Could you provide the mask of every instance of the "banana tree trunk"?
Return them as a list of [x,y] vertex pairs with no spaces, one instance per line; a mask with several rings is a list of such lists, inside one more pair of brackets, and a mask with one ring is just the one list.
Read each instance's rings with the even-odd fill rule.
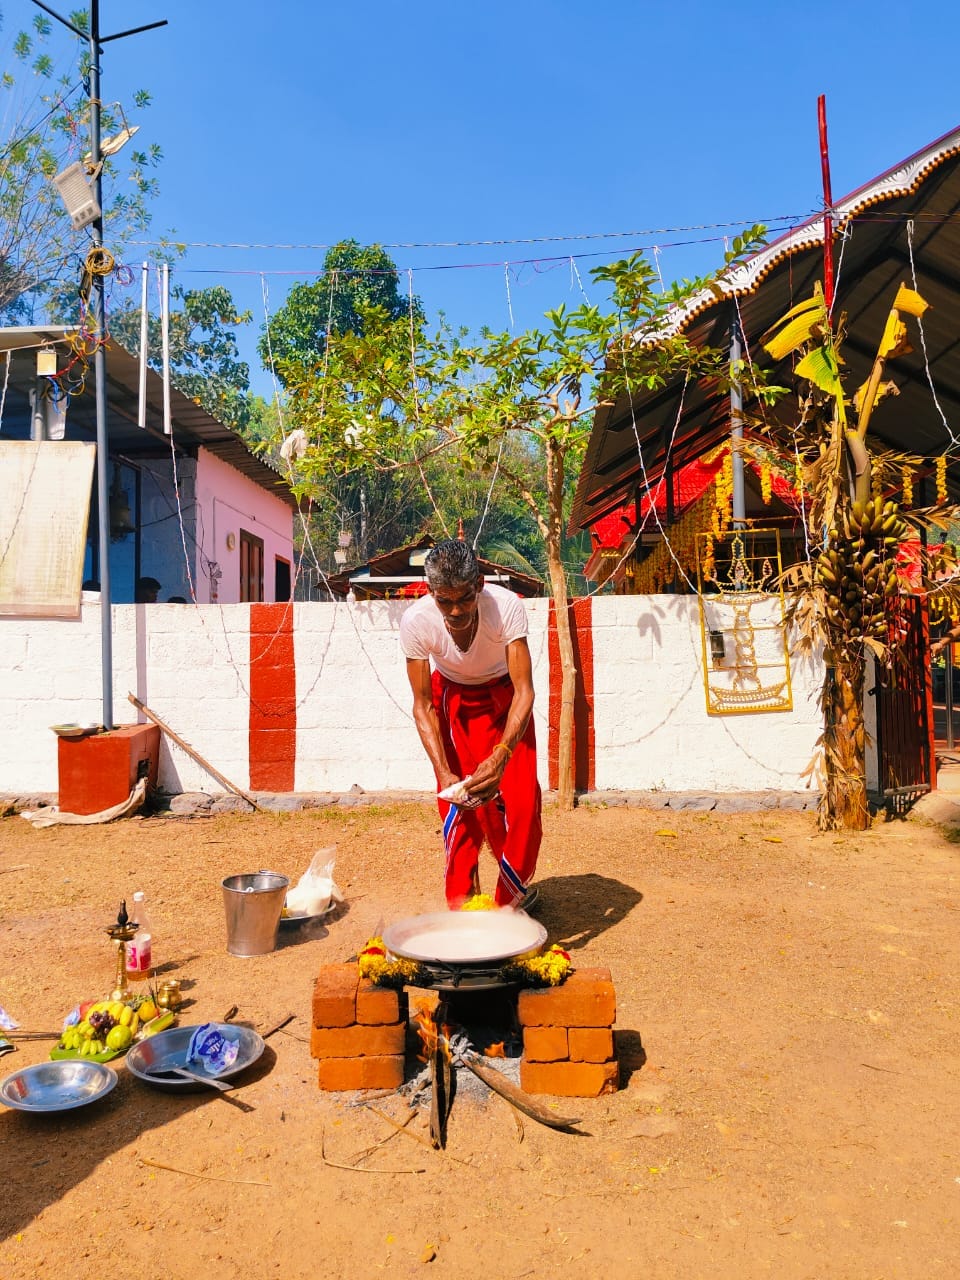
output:
[[863,699],[865,664],[861,657],[839,659],[833,668],[828,668],[822,698],[825,720],[825,788],[819,811],[819,826],[825,830],[865,830],[870,824],[865,771],[865,732],[863,716]]

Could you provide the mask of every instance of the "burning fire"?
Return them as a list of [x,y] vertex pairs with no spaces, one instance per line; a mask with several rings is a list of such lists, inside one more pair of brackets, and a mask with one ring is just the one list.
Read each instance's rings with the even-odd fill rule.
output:
[[439,1051],[449,1060],[449,1039],[455,1028],[446,1023],[438,1024],[434,1014],[440,1003],[426,1000],[418,1000],[412,1014],[411,1021],[416,1027],[420,1039],[421,1047],[418,1057],[422,1062],[429,1062]]

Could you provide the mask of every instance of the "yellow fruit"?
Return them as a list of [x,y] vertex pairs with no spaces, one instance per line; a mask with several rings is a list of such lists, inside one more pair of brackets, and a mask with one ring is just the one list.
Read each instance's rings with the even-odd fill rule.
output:
[[106,1038],[106,1048],[114,1050],[122,1050],[127,1048],[132,1041],[133,1035],[129,1027],[122,1025],[117,1025],[110,1030]]
[[143,1028],[142,1034],[148,1037],[166,1029],[174,1023],[174,1015],[172,1011],[167,1011],[150,1020]]
[[133,1011],[129,1024],[129,1028],[132,1035],[136,1034],[140,1025],[140,1016],[137,1011]]
[[148,997],[139,1005],[138,1010],[140,1021],[143,1025],[156,1017],[159,1011],[153,999]]
[[121,1019],[125,1006],[122,1001],[117,1000],[111,1003],[108,1010],[112,1017],[117,1021]]
[[130,1025],[134,1012],[130,1006],[124,1005],[118,1019],[119,1024],[125,1027]]

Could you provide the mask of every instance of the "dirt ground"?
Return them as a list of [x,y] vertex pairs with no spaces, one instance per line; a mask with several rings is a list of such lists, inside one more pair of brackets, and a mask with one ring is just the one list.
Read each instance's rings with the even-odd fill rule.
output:
[[[146,1087],[119,1066],[119,1087],[90,1108],[42,1118],[0,1108],[0,1276],[7,1280],[56,1274],[197,1277],[554,1277],[567,1274],[899,1280],[956,1276],[960,1246],[960,1057],[957,1016],[960,962],[960,850],[939,827],[893,821],[856,836],[819,835],[809,813],[723,815],[617,808],[548,809],[539,874],[543,924],[580,965],[610,967],[616,987],[623,1089],[613,1096],[556,1105],[584,1118],[579,1136],[524,1122],[522,1135],[508,1104],[490,1095],[456,1097],[443,1152],[425,1146],[426,1113],[397,1133],[409,1109],[399,1096],[357,1106],[359,1095],[322,1094],[308,1047],[311,988],[318,966],[351,958],[381,923],[441,906],[438,822],[427,804],[184,820],[149,818],[100,827],[35,830],[17,816],[0,821],[0,1002],[28,1030],[54,1029],[77,999],[109,993],[114,973],[111,946],[104,933],[122,898],[143,887],[154,904],[155,960],[182,979],[189,1001],[182,1022],[217,1019],[236,1003],[240,1020],[265,1031],[290,1011],[297,1015],[232,1095],[243,1109],[210,1092],[174,1094]],[[336,877],[348,901],[323,927],[282,932],[277,952],[249,960],[226,954],[221,878],[267,866],[297,878],[317,848],[336,845]],[[28,1040],[0,1063],[0,1076],[45,1057],[50,1045]]]

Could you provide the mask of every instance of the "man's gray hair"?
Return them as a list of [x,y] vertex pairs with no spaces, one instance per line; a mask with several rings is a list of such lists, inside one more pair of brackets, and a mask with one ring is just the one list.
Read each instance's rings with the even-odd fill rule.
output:
[[460,587],[474,584],[480,576],[480,568],[477,558],[469,544],[460,539],[447,539],[439,542],[428,552],[424,562],[425,575],[431,590]]

